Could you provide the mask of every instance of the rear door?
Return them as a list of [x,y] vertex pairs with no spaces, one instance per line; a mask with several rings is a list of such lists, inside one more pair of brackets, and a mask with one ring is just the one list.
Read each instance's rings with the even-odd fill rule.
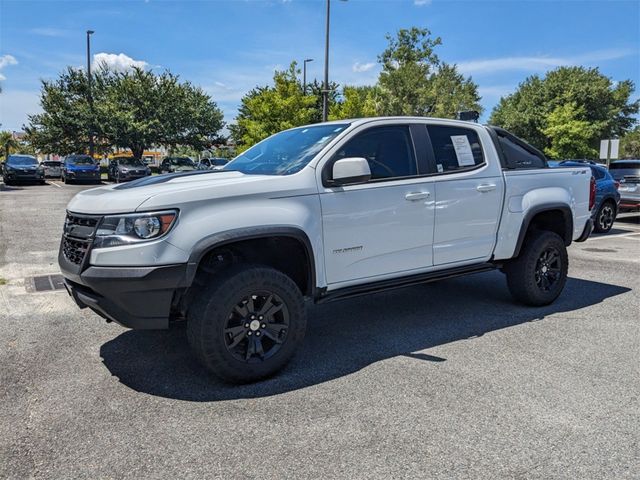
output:
[[435,210],[433,244],[433,265],[441,265],[472,261],[483,261],[490,258],[495,245],[504,193],[504,183],[498,159],[494,155],[493,162],[488,162],[488,156],[483,147],[481,135],[489,136],[480,128],[440,124],[429,124],[427,128],[433,154],[431,160],[435,165],[434,185],[435,189]]

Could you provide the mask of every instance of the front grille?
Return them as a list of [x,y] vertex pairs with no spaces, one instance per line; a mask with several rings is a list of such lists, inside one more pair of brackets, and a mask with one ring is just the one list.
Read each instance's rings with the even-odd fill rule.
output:
[[90,249],[94,237],[95,231],[101,218],[100,216],[92,216],[67,213],[64,228],[64,232],[62,244],[62,251],[65,258],[70,262],[76,265],[81,265]]
[[66,259],[73,263],[77,265],[81,265],[89,249],[91,242],[89,241],[81,241],[72,239],[66,236],[63,240],[63,246],[62,244],[63,253]]

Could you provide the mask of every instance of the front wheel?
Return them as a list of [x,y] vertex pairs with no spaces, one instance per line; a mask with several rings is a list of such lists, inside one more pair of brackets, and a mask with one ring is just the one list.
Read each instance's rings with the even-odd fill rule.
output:
[[247,383],[271,376],[286,365],[303,339],[306,326],[306,312],[303,297],[297,286],[289,277],[274,269],[258,265],[236,265],[220,273],[199,294],[188,314],[187,331],[189,342],[195,355],[206,368],[224,380],[235,383]]
[[519,256],[506,265],[504,269],[507,276],[508,288],[515,299],[527,305],[536,306],[548,305],[554,301],[561,293],[566,283],[568,270],[568,256],[564,242],[558,234],[547,231],[531,232],[526,239]]
[[598,233],[606,233],[610,231],[613,225],[616,216],[615,207],[612,202],[607,201],[602,204],[596,215],[595,220],[594,230]]

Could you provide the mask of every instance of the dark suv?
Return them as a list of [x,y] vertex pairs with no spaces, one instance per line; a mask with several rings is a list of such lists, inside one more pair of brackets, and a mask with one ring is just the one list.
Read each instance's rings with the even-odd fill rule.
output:
[[3,180],[6,185],[20,181],[35,181],[44,184],[44,170],[35,157],[28,155],[10,155],[6,161],[2,163],[2,174]]
[[107,173],[108,180],[117,182],[126,181],[145,177],[151,175],[151,170],[141,161],[131,157],[115,157],[110,161]]
[[609,169],[611,174],[620,184],[619,190],[621,196],[620,205],[620,209],[627,211],[640,209],[640,159],[629,159],[616,161],[611,163]]
[[583,166],[586,164],[591,168],[592,174],[596,182],[596,200],[594,208],[592,210],[592,217],[594,221],[594,230],[599,233],[606,233],[610,231],[612,227],[618,212],[618,205],[620,201],[620,194],[618,191],[618,183],[609,172],[605,166],[591,161],[577,160],[567,160],[558,162],[557,167],[570,167]]

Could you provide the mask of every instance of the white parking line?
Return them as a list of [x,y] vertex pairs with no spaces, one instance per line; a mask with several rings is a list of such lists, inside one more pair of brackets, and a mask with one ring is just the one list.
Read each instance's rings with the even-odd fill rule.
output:
[[62,188],[62,186],[54,182],[50,181],[48,182],[46,182],[50,185],[56,186],[58,188]]
[[618,238],[633,237],[635,238],[636,236],[640,237],[640,232],[630,232],[632,233],[618,234],[605,235],[595,237],[591,237],[587,240],[591,241],[605,239]]

